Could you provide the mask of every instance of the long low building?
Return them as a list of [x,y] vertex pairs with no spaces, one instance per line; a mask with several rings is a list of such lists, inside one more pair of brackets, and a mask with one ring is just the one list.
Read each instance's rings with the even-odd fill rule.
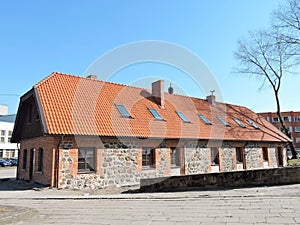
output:
[[153,82],[150,89],[139,88],[97,80],[96,76],[92,75],[86,78],[60,73],[54,73],[37,84],[29,91],[21,97],[15,125],[11,141],[20,142],[20,150],[18,170],[18,179],[30,180],[35,182],[60,188],[101,188],[111,185],[121,186],[138,184],[141,178],[163,177],[167,176],[271,168],[287,166],[286,146],[291,140],[262,117],[245,107],[217,102],[214,95],[209,95],[206,99],[202,99],[174,94],[170,88],[168,93],[164,91],[164,81]]

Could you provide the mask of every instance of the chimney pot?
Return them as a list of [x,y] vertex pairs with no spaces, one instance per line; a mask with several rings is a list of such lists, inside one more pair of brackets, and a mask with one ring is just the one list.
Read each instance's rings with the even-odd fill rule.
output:
[[93,80],[97,80],[97,75],[88,75],[87,78]]
[[211,95],[207,96],[206,99],[208,103],[214,106],[215,106],[216,99],[214,93],[216,91],[211,91]]

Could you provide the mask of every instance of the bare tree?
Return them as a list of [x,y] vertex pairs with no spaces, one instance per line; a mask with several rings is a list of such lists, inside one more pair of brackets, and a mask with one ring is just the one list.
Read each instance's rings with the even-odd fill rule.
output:
[[299,55],[300,37],[300,1],[298,0],[288,0],[287,2],[287,6],[280,6],[278,10],[274,11],[272,15],[272,27],[277,30],[282,34],[282,41],[283,41],[291,45],[291,47],[298,47],[297,52],[292,52],[295,53],[298,57]]
[[[260,87],[261,88],[268,84],[273,90],[277,108],[277,114],[283,131],[287,136],[291,138],[291,134],[289,130],[286,126],[281,116],[281,111],[279,93],[283,78],[285,77],[298,62],[300,54],[299,50],[300,42],[299,0],[287,0],[288,5],[286,7],[282,7],[273,13],[272,28],[269,30],[262,30],[250,32],[247,40],[242,40],[238,42],[238,48],[234,55],[239,62],[239,67],[235,68],[235,72],[254,75],[262,79],[263,81]],[[292,158],[296,158],[298,156],[292,141],[290,144],[290,148],[292,152]]]
[[[277,114],[282,127],[282,131],[289,137],[292,137],[288,129],[285,125],[281,115],[280,102],[279,97],[279,93],[282,82],[283,76],[289,72],[289,70],[293,65],[293,55],[289,54],[289,45],[282,42],[282,38],[280,33],[276,32],[275,33],[259,30],[260,31],[251,32],[248,40],[238,41],[238,49],[235,53],[235,57],[240,62],[240,66],[234,70],[239,73],[243,73],[257,76],[263,80],[262,85],[259,87],[262,88],[266,83],[270,85],[273,90],[277,108]],[[298,157],[294,147],[292,143],[290,147],[295,158]]]

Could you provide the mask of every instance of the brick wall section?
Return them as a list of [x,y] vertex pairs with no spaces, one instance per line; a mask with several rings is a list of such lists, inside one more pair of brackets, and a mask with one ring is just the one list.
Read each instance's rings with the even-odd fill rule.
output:
[[169,191],[174,191],[194,189],[205,189],[230,187],[234,187],[276,185],[293,184],[300,183],[300,167],[281,167],[283,168],[278,168],[259,170],[237,171],[233,172],[213,173],[207,174],[203,174],[180,176],[166,177],[162,178],[142,179],[141,184],[140,190],[146,192]]
[[[38,138],[27,139],[21,141],[20,146],[21,147],[20,152],[18,170],[18,179],[29,180],[30,178],[30,165],[31,163],[30,158],[31,150],[35,148],[35,162],[32,175],[32,178],[35,182],[47,185],[54,185],[54,163],[55,145],[57,142],[57,138],[51,137],[36,137]],[[43,171],[38,171],[37,164],[36,159],[37,161],[37,152],[40,148],[44,148]],[[26,167],[27,168],[23,169],[23,165],[24,149],[27,149],[27,159]]]

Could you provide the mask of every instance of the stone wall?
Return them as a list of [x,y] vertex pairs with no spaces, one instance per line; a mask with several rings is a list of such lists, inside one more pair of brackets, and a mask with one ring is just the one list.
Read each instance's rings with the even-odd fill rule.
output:
[[235,164],[235,150],[234,148],[224,147],[226,148],[222,148],[220,156],[221,162],[220,161],[221,167],[221,171],[225,171],[223,172],[230,171],[234,171],[236,167]]
[[[125,141],[121,142],[115,139],[114,140],[102,141],[102,144],[96,147],[96,167],[95,172],[87,173],[77,173],[77,166],[78,150],[76,146],[72,149],[66,150],[61,150],[60,157],[61,166],[60,167],[61,174],[59,183],[61,188],[81,189],[86,188],[95,189],[110,186],[120,186],[135,185],[139,184],[140,179],[165,177],[171,175],[170,148],[164,145],[160,146],[155,149],[155,165],[152,167],[142,167],[142,148],[138,143],[131,141]],[[204,142],[192,141],[181,148],[184,149],[184,166],[185,174],[189,175],[196,174],[205,174],[213,172],[211,164],[210,147]],[[237,170],[235,150],[234,144],[230,142],[224,142],[220,149],[220,172],[228,172]],[[261,145],[254,143],[250,143],[245,146],[246,169],[258,169],[263,168],[262,154]],[[277,154],[275,146],[269,145],[269,163],[270,167],[277,167]],[[88,146],[88,142],[84,142],[84,146]]]
[[210,152],[208,147],[207,149],[207,144],[204,142],[194,142],[196,141],[188,143],[186,147],[184,147],[185,159],[185,174],[192,174],[207,173],[209,172],[210,160]]
[[239,171],[231,172],[213,173],[192,175],[178,176],[160,178],[144,179],[141,180],[141,185],[140,190],[148,192],[167,191],[174,191],[194,189],[202,189],[221,188],[232,187],[255,186],[262,186],[276,185],[293,184],[300,183],[300,167],[282,167],[280,168]]
[[262,158],[262,150],[260,145],[256,143],[250,143],[245,146],[246,170],[247,169],[251,170],[252,169],[259,169],[263,167],[262,164],[263,159]]
[[277,150],[274,145],[270,145],[268,149],[269,153],[269,166],[270,168],[274,168],[278,166],[277,154]]
[[96,171],[89,173],[77,173],[77,165],[78,149],[67,149],[61,150],[60,158],[61,164],[60,172],[61,170],[60,183],[59,181],[60,188],[79,189],[87,188],[92,189],[103,188],[109,186],[119,186],[138,185],[141,179],[139,178],[162,177],[170,174],[170,162],[169,149],[164,147],[160,148],[156,148],[155,152],[156,158],[156,164],[154,168],[142,168],[141,154],[141,150],[135,142],[121,142],[117,140],[113,140],[111,141],[103,141],[103,146],[96,149]]
[[157,148],[155,153],[156,157],[156,164],[154,168],[144,168],[140,173],[140,178],[146,178],[161,177],[166,176],[166,171],[170,171],[170,158],[168,149],[163,147],[164,148]]

